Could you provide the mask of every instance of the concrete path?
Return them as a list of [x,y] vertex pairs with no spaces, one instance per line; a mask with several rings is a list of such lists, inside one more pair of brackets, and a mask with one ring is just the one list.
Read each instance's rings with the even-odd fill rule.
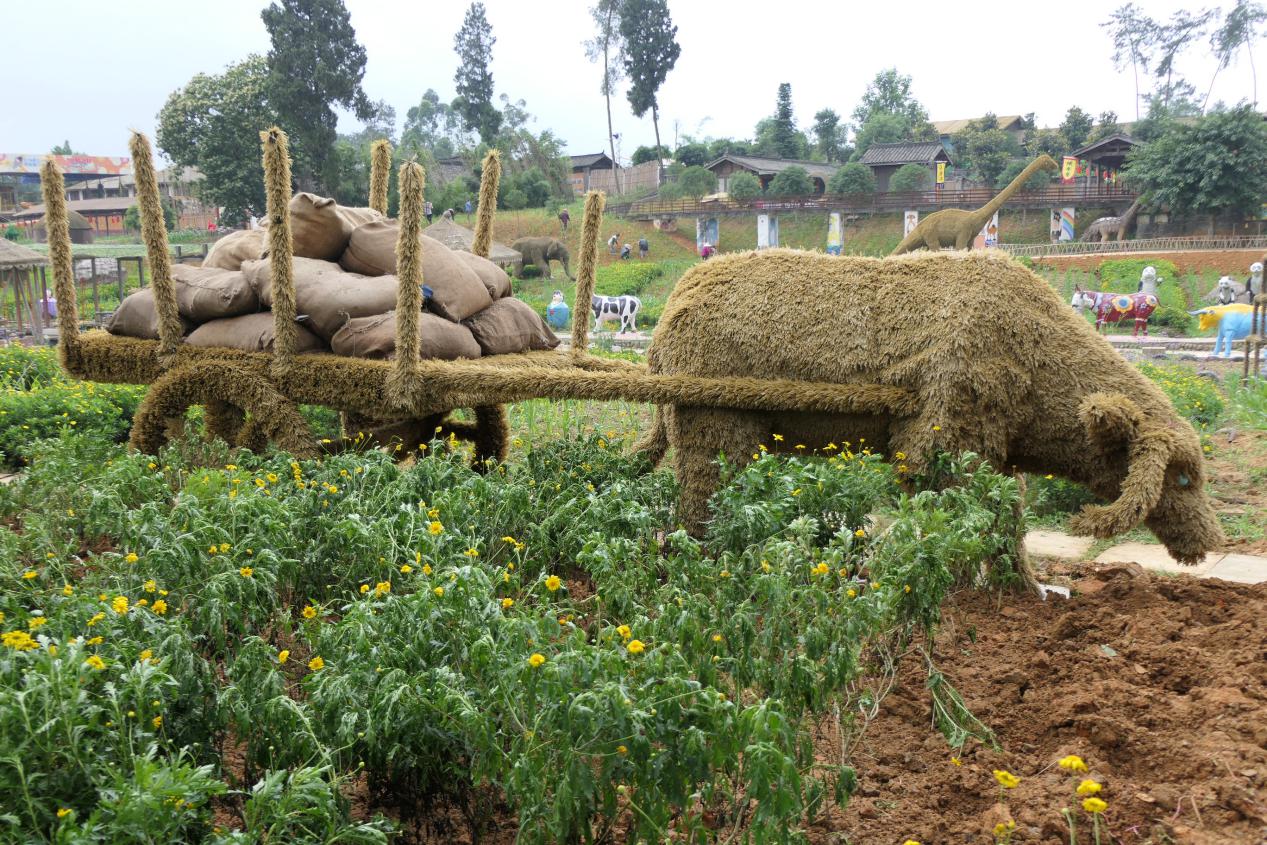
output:
[[[1097,563],[1111,563],[1134,562],[1149,570],[1173,574],[1185,574],[1203,578],[1212,578],[1241,583],[1267,583],[1267,557],[1234,553],[1212,553],[1196,566],[1186,566],[1175,561],[1162,545],[1133,543],[1118,544],[1101,553],[1093,560]],[[1083,559],[1093,543],[1091,538],[1077,537],[1054,531],[1031,531],[1026,538],[1026,548],[1033,555],[1078,560]]]

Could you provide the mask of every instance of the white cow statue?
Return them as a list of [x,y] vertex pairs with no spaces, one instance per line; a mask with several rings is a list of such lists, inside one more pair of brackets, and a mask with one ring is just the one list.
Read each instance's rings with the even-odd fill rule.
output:
[[594,332],[598,331],[603,323],[610,320],[620,320],[620,325],[617,332],[635,331],[637,313],[641,306],[640,300],[635,296],[630,295],[614,296],[605,296],[593,295],[591,303],[592,310],[595,320]]

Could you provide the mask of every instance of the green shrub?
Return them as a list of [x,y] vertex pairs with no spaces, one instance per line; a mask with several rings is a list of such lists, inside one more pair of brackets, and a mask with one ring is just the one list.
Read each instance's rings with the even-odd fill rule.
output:
[[876,183],[872,169],[858,162],[851,162],[839,168],[831,178],[828,184],[828,191],[833,194],[844,195],[871,194],[876,191]]
[[762,189],[759,179],[753,174],[746,172],[738,172],[728,178],[728,192],[731,197],[740,200],[749,199],[761,195]]
[[1162,366],[1145,363],[1140,365],[1140,370],[1157,384],[1169,398],[1177,411],[1194,425],[1199,431],[1212,428],[1220,421],[1224,410],[1223,396],[1216,382],[1195,374],[1192,370],[1178,365]]
[[767,192],[773,196],[806,196],[814,193],[814,184],[808,173],[803,167],[792,165],[779,172],[771,181]]
[[601,266],[596,270],[595,290],[596,294],[608,296],[638,295],[653,281],[664,274],[664,269],[657,262],[620,262]]
[[47,383],[36,381],[29,389],[17,388],[4,390],[0,395],[0,454],[7,465],[16,466],[27,462],[31,456],[33,444],[38,440],[73,432],[99,438],[107,442],[123,442],[129,433],[133,416],[145,390],[143,386],[102,384],[55,379]]
[[896,170],[890,179],[889,190],[893,192],[909,192],[926,190],[931,185],[932,177],[928,166],[911,163],[904,165]]
[[[1007,187],[1030,164],[1030,160],[1022,159],[1017,159],[1010,162],[999,175],[995,182],[996,189],[1001,190]],[[1023,185],[1021,191],[1038,191],[1051,184],[1056,176],[1055,172],[1050,170],[1038,170]]]
[[716,192],[718,183],[716,175],[702,166],[696,165],[686,168],[681,174],[676,183],[683,195],[697,199],[711,193]]
[[13,241],[18,241],[22,236],[22,230],[14,224],[8,224],[4,231],[3,236],[6,240]]
[[1095,502],[1096,498],[1085,486],[1054,476],[1042,476],[1028,475],[1027,503],[1037,518],[1063,516],[1079,511],[1085,505]]

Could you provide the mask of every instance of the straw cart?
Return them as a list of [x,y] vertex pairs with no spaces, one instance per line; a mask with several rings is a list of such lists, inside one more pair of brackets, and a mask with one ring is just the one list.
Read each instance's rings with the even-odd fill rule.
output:
[[[183,345],[148,139],[136,133],[131,141],[144,234],[161,332],[157,341],[114,336],[98,329],[80,334],[61,175],[50,161],[44,166],[43,183],[48,210],[50,250],[58,302],[59,350],[63,367],[72,376],[92,381],[151,385],[134,421],[130,445],[151,455],[167,442],[176,423],[192,405],[204,406],[207,432],[229,443],[258,450],[270,443],[298,457],[311,457],[323,450],[298,410],[301,404],[320,405],[342,412],[346,432],[377,430],[379,443],[394,437],[414,448],[436,436],[452,435],[474,443],[476,463],[505,457],[509,432],[503,404],[535,398],[639,401],[700,407],[852,413],[911,413],[912,396],[901,388],[748,378],[712,378],[652,374],[646,366],[588,355],[588,300],[592,293],[603,195],[587,194],[572,346],[569,351],[549,350],[458,361],[419,360],[419,323],[402,316],[420,312],[422,275],[418,235],[422,220],[422,168],[410,162],[401,167],[397,358],[386,361],[294,352],[295,301],[289,221],[290,177],[285,133],[275,128],[261,135],[264,152],[276,339],[272,354]],[[495,152],[484,163],[474,253],[487,256],[501,166]],[[375,156],[370,205],[385,211],[388,156]],[[473,409],[474,422],[452,418],[454,409]]]

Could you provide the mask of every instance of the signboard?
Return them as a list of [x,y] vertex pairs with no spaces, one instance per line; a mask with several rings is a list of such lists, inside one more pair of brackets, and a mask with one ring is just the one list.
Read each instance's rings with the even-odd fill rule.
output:
[[937,162],[936,167],[936,184],[941,185],[945,183],[946,169],[946,162]]
[[1061,223],[1061,210],[1052,208],[1050,216],[1050,225],[1049,230],[1051,243],[1055,243],[1060,240],[1062,224]]
[[766,214],[758,214],[757,219],[757,250],[780,246],[779,245],[778,217]]
[[1061,208],[1061,224],[1060,241],[1073,241],[1075,230],[1075,208],[1071,207]]
[[904,212],[903,237],[909,235],[911,231],[915,229],[918,224],[919,214],[918,210],[908,210]]
[[132,173],[131,158],[77,155],[19,154],[0,153],[0,174],[37,174],[45,159],[51,158],[65,175],[96,176],[126,175]]
[[827,253],[833,255],[841,255],[843,242],[841,216],[840,212],[831,212],[829,218],[829,229],[827,241]]
[[717,218],[696,218],[696,242],[697,252],[701,251],[705,244],[712,245],[715,249],[719,244],[719,223]]
[[1061,178],[1062,184],[1072,184],[1078,173],[1078,160],[1071,156],[1064,156],[1062,162]]

